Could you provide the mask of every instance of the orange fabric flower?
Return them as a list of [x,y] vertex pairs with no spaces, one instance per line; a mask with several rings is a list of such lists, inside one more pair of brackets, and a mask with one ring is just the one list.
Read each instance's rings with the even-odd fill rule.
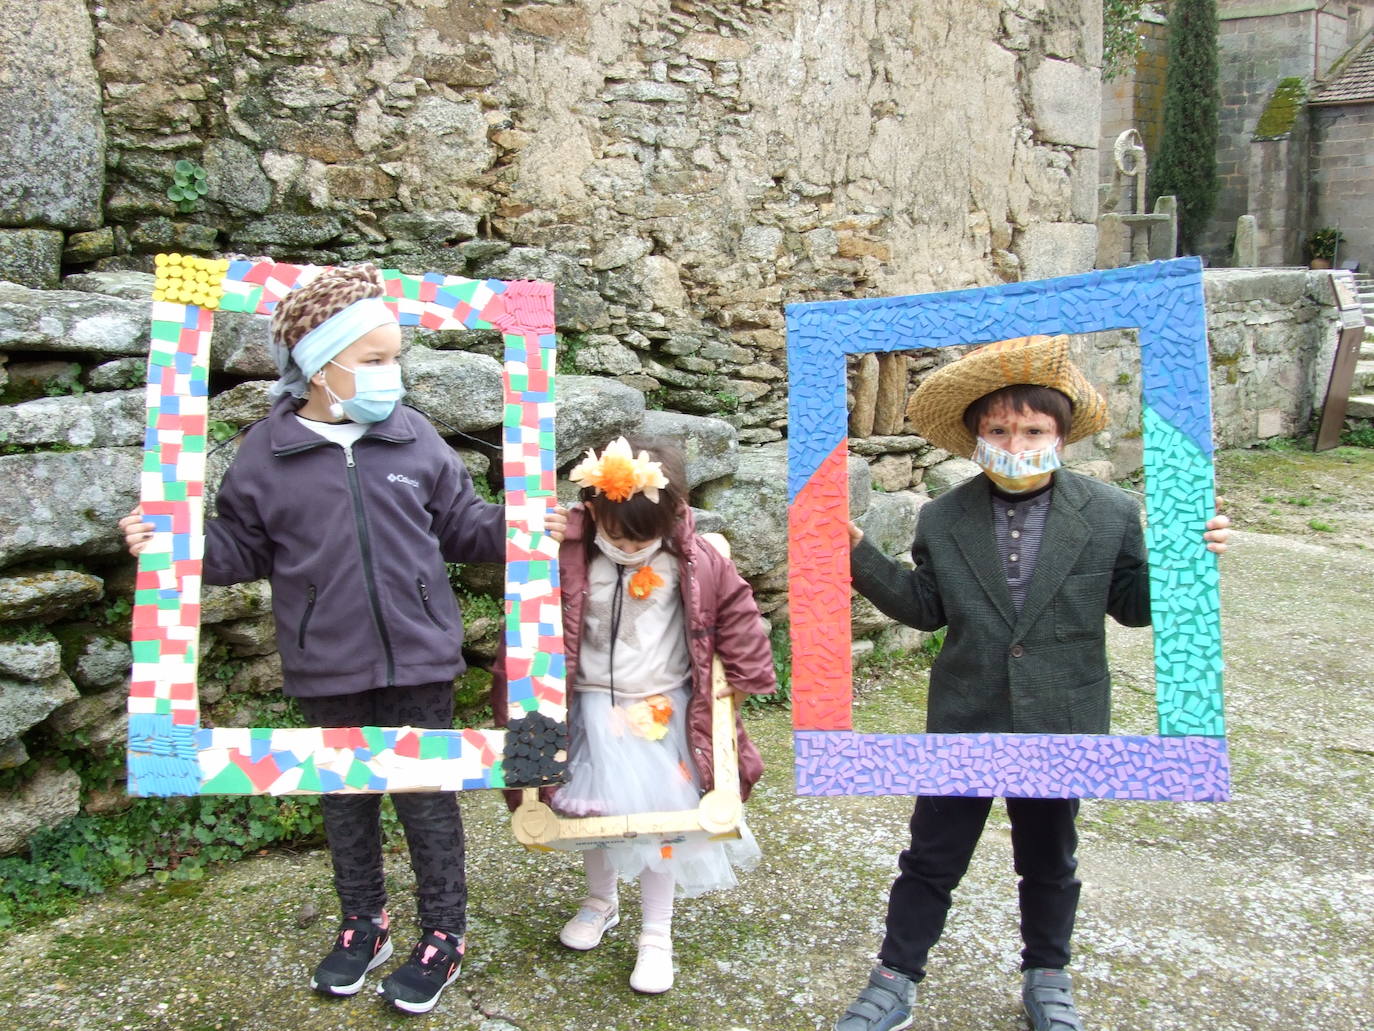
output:
[[672,704],[666,696],[660,694],[650,696],[645,699],[655,722],[666,726],[670,721],[672,713]]
[[637,486],[635,472],[631,462],[619,456],[607,454],[602,460],[600,478],[597,486],[610,501],[619,502],[629,499],[634,493]]
[[630,595],[639,600],[647,599],[657,587],[662,586],[666,581],[649,566],[645,565],[641,567],[631,576],[627,588]]
[[635,735],[650,741],[658,741],[667,735],[667,727],[656,719],[656,715],[647,702],[641,700],[621,710],[624,723]]

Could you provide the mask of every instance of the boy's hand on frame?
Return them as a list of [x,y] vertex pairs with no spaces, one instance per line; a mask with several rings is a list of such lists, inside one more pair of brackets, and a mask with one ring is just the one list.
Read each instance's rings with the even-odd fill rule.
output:
[[129,514],[119,520],[117,525],[124,538],[126,546],[131,555],[137,556],[145,549],[152,537],[153,524],[143,521],[141,505],[136,505]]
[[1227,550],[1229,538],[1231,533],[1229,517],[1223,514],[1218,514],[1205,524],[1206,528],[1203,536],[1208,550],[1218,555],[1223,553]]
[[852,550],[864,538],[864,533],[853,521],[847,522],[847,529],[850,546]]

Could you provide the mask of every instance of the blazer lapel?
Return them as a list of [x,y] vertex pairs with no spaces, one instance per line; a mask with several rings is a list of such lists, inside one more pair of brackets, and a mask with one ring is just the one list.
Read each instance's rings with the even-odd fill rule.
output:
[[1071,477],[1058,475],[1051,493],[1051,504],[1027,595],[1015,624],[1018,630],[1032,625],[1059,589],[1089,539],[1090,528],[1079,512],[1084,500],[1083,493]]
[[952,536],[986,595],[1009,626],[1016,625],[1016,615],[1006,580],[1006,576],[996,544],[992,507],[987,478],[981,475],[969,484],[964,505],[964,516],[952,530]]

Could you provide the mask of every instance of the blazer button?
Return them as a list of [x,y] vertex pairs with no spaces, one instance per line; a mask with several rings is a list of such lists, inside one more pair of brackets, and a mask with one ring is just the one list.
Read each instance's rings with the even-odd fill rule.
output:
[[1018,643],[1011,646],[1010,651],[1010,656],[1020,658],[1024,653],[1024,647]]

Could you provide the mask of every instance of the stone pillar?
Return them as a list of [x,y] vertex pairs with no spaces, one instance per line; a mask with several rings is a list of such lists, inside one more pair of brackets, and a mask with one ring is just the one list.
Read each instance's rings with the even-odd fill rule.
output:
[[877,355],[869,353],[862,356],[857,363],[851,382],[851,390],[853,398],[853,406],[850,413],[849,434],[853,437],[867,437],[873,435],[876,404],[879,388],[879,360]]
[[873,432],[878,435],[893,435],[901,433],[904,421],[907,393],[909,358],[903,354],[883,354],[878,361],[879,374],[873,425]]
[[1257,223],[1255,217],[1247,214],[1238,218],[1232,257],[1232,266],[1238,268],[1256,267],[1259,263],[1257,248]]
[[1303,265],[1305,256],[1302,252],[1303,230],[1307,222],[1308,200],[1307,168],[1308,150],[1307,117],[1297,119],[1289,132],[1277,138],[1255,139],[1249,143],[1247,211],[1255,216],[1260,228],[1257,234],[1257,266]]

